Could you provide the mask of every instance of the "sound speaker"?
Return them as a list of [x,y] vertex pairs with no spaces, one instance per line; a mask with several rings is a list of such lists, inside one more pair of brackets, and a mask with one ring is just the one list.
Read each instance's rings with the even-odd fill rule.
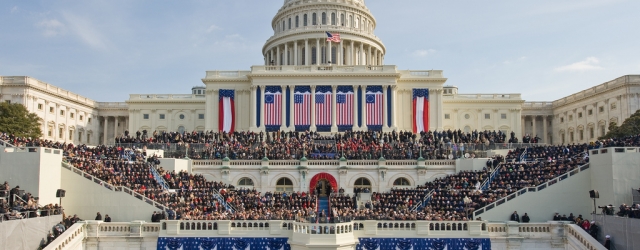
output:
[[591,198],[599,198],[599,192],[596,190],[591,190],[589,191],[590,197]]
[[66,191],[62,189],[58,189],[56,193],[56,197],[59,198],[64,198],[65,196]]

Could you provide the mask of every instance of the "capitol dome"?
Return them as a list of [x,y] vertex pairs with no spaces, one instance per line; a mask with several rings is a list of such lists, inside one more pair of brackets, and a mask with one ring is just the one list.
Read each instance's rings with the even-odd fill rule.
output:
[[[364,0],[285,0],[283,5],[273,19],[271,24],[275,34],[267,40],[262,50],[266,65],[321,65],[325,64],[346,65],[382,65],[386,49],[381,40],[374,35],[376,20],[365,5]],[[340,36],[340,42],[327,42],[328,33]]]

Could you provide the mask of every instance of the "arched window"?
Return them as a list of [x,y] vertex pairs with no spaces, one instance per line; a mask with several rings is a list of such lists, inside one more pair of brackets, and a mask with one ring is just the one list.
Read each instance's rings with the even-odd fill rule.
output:
[[183,126],[179,126],[178,131],[180,134],[183,134],[185,130],[185,127]]
[[353,19],[354,21],[354,19],[352,15],[349,15],[349,17],[347,25],[348,27],[352,27],[354,22]]
[[288,29],[291,29],[292,25],[292,19],[290,18],[288,18]]
[[336,23],[336,15],[335,13],[331,13],[331,25],[336,25],[337,21]]
[[345,15],[343,14],[341,14],[340,20],[341,26],[345,26]]
[[356,180],[354,184],[354,192],[358,189],[362,189],[366,188],[370,190],[371,190],[371,183],[367,178],[361,177]]
[[327,57],[326,48],[324,45],[321,49],[321,61],[320,61],[322,64],[327,63]]
[[254,185],[253,180],[247,177],[244,177],[239,180],[237,185],[240,187],[249,187],[247,186],[253,187]]
[[323,12],[322,15],[322,24],[325,25],[327,24],[327,17],[325,12]]
[[303,17],[303,26],[307,26],[307,22],[308,18],[307,14],[304,14]]
[[317,64],[317,49],[316,47],[312,47],[311,50],[311,56],[312,56],[311,60],[311,64],[313,65]]
[[401,177],[397,179],[396,179],[393,184],[393,186],[409,186],[411,185],[408,179],[404,178],[405,177]]
[[354,24],[354,28],[358,28],[359,26],[359,18],[356,18]]
[[317,13],[313,13],[312,16],[312,25],[317,25]]
[[296,16],[295,19],[295,27],[298,28],[299,26],[299,16]]
[[306,47],[302,47],[304,48],[301,48],[301,61],[302,61],[301,65],[306,65]]
[[281,192],[292,192],[293,190],[293,183],[289,178],[283,177],[278,180],[276,184],[276,191]]
[[282,31],[284,31],[286,26],[285,27],[285,22],[283,19],[282,24]]

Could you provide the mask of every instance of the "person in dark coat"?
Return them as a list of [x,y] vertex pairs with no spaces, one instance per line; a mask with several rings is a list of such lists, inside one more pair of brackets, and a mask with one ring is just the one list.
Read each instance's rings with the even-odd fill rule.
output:
[[111,222],[111,216],[110,218],[108,214],[106,214],[104,220],[104,222]]
[[520,222],[520,217],[517,212],[518,211],[514,211],[514,212],[511,216],[510,220],[513,221]]
[[151,222],[158,222],[157,219],[157,215],[156,211],[154,211],[152,216],[151,218]]
[[605,248],[607,249],[611,249],[611,246],[610,235],[606,235],[605,237],[606,239],[604,245]]
[[95,218],[95,220],[99,221],[102,220],[102,216],[99,211],[98,213],[97,211],[97,214]]
[[530,221],[530,219],[527,213],[525,213],[522,217],[522,222],[525,223],[529,223]]

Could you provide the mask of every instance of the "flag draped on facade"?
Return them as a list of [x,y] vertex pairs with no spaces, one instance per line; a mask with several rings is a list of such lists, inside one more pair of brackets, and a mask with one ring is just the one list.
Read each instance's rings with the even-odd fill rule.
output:
[[428,131],[429,127],[429,89],[413,89],[413,132],[418,133]]
[[352,129],[354,124],[353,118],[354,102],[354,92],[352,86],[338,86],[337,90],[336,103],[336,115],[337,119],[336,123],[338,127],[339,131],[344,131]]
[[315,120],[316,126],[318,131],[330,131],[332,123],[332,98],[332,88],[329,86],[317,86],[315,94]]
[[367,86],[365,98],[366,102],[366,124],[369,130],[381,130],[383,123],[383,99],[382,86]]
[[234,99],[235,91],[231,90],[221,89],[219,93],[219,130],[225,132],[230,133],[234,133],[235,123],[235,108]]
[[268,131],[272,131],[279,130],[281,125],[282,119],[282,88],[279,86],[267,86],[265,89],[264,99],[265,105],[265,125]]
[[296,86],[294,89],[294,125],[297,131],[301,131],[308,130],[311,123],[310,109],[311,105],[311,90],[309,86]]

